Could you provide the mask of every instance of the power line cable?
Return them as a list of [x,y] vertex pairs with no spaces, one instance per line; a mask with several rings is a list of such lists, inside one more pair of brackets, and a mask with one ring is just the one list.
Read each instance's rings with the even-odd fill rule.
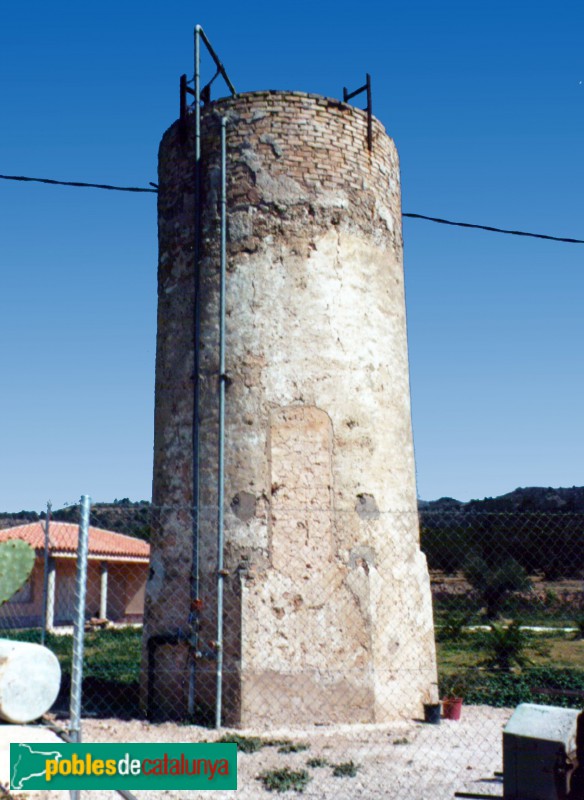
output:
[[[456,221],[420,214],[403,212],[401,217],[423,220],[445,225],[481,230],[498,233],[566,243],[584,244],[584,240],[567,237],[561,237],[544,234],[507,229],[479,224]],[[18,176],[0,175],[0,179],[27,182],[36,182],[45,184],[67,186],[77,188],[92,188],[139,193],[158,193],[158,186],[153,183],[149,184],[154,188],[140,187],[125,187],[112,185],[83,182],[62,181],[53,179]]]
[[35,182],[53,185],[58,185],[81,188],[94,188],[107,190],[133,192],[136,193],[157,193],[157,188],[128,187],[82,182],[63,181],[44,178],[36,178],[21,176],[0,175],[0,179],[27,182]]
[[401,216],[405,217],[424,220],[446,225],[476,229],[505,234],[548,240],[567,243],[584,244],[584,240],[565,237],[559,237],[550,235],[507,229],[477,224],[453,221],[425,215],[404,212]]

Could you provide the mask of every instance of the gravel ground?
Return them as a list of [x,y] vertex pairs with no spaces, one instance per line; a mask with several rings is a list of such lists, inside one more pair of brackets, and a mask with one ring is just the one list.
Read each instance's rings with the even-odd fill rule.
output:
[[[408,721],[375,725],[345,725],[280,729],[268,731],[255,729],[237,730],[238,735],[290,740],[308,745],[307,751],[281,754],[276,746],[265,747],[252,754],[238,753],[238,788],[237,792],[219,791],[192,792],[178,791],[153,792],[141,791],[135,793],[140,800],[177,799],[203,796],[209,800],[221,800],[235,797],[247,800],[273,797],[256,777],[263,771],[287,766],[293,770],[306,769],[312,778],[302,793],[288,790],[285,796],[292,798],[343,800],[442,800],[453,798],[455,791],[477,792],[502,797],[502,783],[492,774],[502,769],[502,730],[513,709],[497,709],[485,706],[464,706],[460,722],[442,720],[439,726],[416,721]],[[202,728],[169,724],[155,725],[138,721],[111,720],[85,720],[83,724],[83,741],[88,742],[183,742],[212,741],[225,735],[226,731],[217,732]],[[358,766],[356,777],[333,777],[331,765],[351,761]],[[120,796],[110,792],[104,793],[82,793],[92,800],[113,800]],[[306,763],[309,758],[324,758],[329,766],[308,767]]]

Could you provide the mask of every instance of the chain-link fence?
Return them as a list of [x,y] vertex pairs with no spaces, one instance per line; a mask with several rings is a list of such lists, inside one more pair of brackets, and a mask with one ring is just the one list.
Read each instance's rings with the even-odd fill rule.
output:
[[[216,510],[160,509],[142,503],[93,508],[88,531],[82,690],[83,740],[88,741],[237,741],[240,746],[238,796],[254,798],[281,787],[315,798],[443,798],[457,791],[501,796],[502,729],[518,702],[584,707],[584,515],[568,513],[482,513],[462,510],[382,513],[364,503],[359,515],[360,540],[342,549],[335,542],[350,540],[351,514],[335,516],[335,524],[348,526],[341,538],[322,509],[281,509],[276,523],[272,514],[232,507],[225,519],[224,563],[217,562]],[[35,568],[27,584],[0,609],[1,637],[45,643],[58,657],[62,668],[61,692],[48,717],[68,730],[73,656],[73,623],[78,611],[76,577],[80,508],[70,507],[67,520],[46,519],[0,531],[0,539],[19,536],[36,548]]]

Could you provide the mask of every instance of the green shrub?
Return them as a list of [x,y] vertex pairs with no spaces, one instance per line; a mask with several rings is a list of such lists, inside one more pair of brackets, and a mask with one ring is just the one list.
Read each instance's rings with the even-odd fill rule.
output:
[[286,738],[280,739],[276,739],[270,738],[268,739],[263,739],[262,743],[264,747],[277,747],[286,746],[292,744],[291,740]]
[[283,792],[291,790],[303,792],[311,778],[306,770],[293,771],[288,767],[265,771],[258,776],[257,780],[261,781],[265,789],[269,791]]
[[278,750],[279,753],[293,753],[305,751],[309,749],[309,745],[301,743],[294,743],[290,742],[281,745]]
[[351,761],[333,765],[333,769],[332,774],[336,777],[355,777],[359,768],[352,760]]
[[306,764],[308,767],[315,768],[324,767],[329,765],[329,762],[325,758],[319,757],[315,757],[307,760]]
[[238,748],[238,752],[247,753],[251,753],[256,752],[264,746],[264,743],[262,739],[258,737],[251,737],[241,736],[237,734],[227,734],[217,741],[220,743],[235,743]]
[[507,626],[491,623],[490,630],[485,637],[484,644],[487,654],[486,665],[505,671],[510,671],[513,666],[524,667],[532,663],[524,652],[531,643],[530,637],[520,626],[519,622],[515,621]]

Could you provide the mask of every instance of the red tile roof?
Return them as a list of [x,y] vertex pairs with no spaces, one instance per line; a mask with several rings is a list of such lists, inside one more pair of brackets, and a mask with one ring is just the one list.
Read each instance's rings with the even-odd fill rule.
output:
[[[88,553],[90,557],[102,556],[106,558],[134,559],[145,560],[149,558],[150,552],[150,545],[141,539],[94,527],[90,527]],[[49,526],[50,544],[50,552],[52,556],[63,555],[73,555],[77,552],[78,540],[78,528],[77,524],[52,521]],[[34,549],[43,551],[45,544],[45,522],[36,522],[0,530],[0,542],[12,539],[22,539],[30,544]]]

